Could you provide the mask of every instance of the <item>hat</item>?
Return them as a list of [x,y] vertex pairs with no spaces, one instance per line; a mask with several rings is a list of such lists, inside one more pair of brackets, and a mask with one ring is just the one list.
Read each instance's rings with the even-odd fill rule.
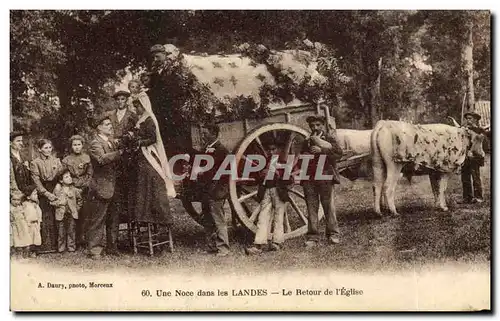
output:
[[113,98],[115,98],[115,99],[120,96],[125,96],[127,99],[130,95],[130,93],[128,91],[121,90],[117,91],[117,92],[113,94]]
[[17,130],[19,131],[14,131],[10,133],[10,142],[11,142],[17,137],[26,135],[25,134],[25,132],[21,131]]
[[161,52],[165,53],[166,51],[164,46],[160,44],[156,44],[154,45],[150,48],[150,52],[151,54],[159,52]]
[[316,121],[325,122],[326,118],[323,116],[317,115],[314,115],[310,116],[306,118],[306,122],[309,123]]
[[482,117],[478,114],[474,112],[468,112],[464,114],[464,117],[471,116],[475,118],[477,119],[475,120],[480,120],[481,118]]
[[110,119],[109,114],[105,113],[98,115],[94,117],[93,118],[91,124],[93,128],[97,128],[104,120],[109,119]]

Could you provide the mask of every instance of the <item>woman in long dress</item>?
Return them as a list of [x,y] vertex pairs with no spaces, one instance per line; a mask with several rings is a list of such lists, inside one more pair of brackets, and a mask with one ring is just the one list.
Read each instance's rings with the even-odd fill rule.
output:
[[137,222],[151,223],[168,226],[172,224],[172,217],[169,204],[169,197],[174,198],[176,194],[162,140],[160,135],[157,121],[152,111],[149,101],[144,101],[137,99],[133,103],[139,118],[136,127],[135,137],[139,147],[131,157],[133,157],[132,164],[135,164],[134,170],[131,174],[131,188],[129,196],[129,209],[132,219]]
[[49,203],[57,198],[53,193],[53,191],[57,182],[57,178],[62,168],[61,160],[52,155],[53,146],[50,140],[45,139],[41,139],[37,144],[39,156],[31,162],[30,170],[38,193],[39,203],[42,213],[41,234],[42,242],[38,253],[52,253],[57,252],[57,233],[54,207]]

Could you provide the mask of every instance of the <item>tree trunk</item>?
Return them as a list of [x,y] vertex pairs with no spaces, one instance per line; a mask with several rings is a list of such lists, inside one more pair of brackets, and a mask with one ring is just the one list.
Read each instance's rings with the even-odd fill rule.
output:
[[372,83],[370,90],[370,111],[371,123],[372,129],[380,118],[380,91],[381,75],[382,61],[382,57],[378,59],[377,66],[377,74],[375,79]]
[[464,43],[462,49],[462,65],[464,78],[464,86],[463,86],[467,93],[467,111],[473,111],[475,102],[474,91],[473,63],[473,39],[472,35],[473,29],[473,23],[470,17],[468,22],[467,20],[467,32]]

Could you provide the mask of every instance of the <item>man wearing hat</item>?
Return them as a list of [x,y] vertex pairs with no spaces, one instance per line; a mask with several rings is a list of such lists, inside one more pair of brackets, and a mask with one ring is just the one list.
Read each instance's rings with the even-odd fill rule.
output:
[[89,210],[87,214],[87,220],[86,224],[87,230],[86,238],[87,242],[88,256],[99,259],[105,246],[107,254],[113,255],[117,254],[117,244],[119,221],[119,214],[114,208],[116,207],[115,190],[117,185],[122,185],[122,181],[117,184],[117,168],[124,150],[118,149],[112,138],[113,132],[113,126],[108,114],[98,115],[94,120],[93,125],[96,131],[95,137],[91,142],[89,152],[93,169],[93,175],[89,187]]
[[[483,201],[482,185],[480,173],[480,167],[484,165],[484,159],[485,158],[471,155],[467,155],[462,168],[461,175],[463,190],[463,199],[461,203],[465,204],[472,203],[482,203]],[[464,114],[465,123],[464,126],[478,133],[482,133],[483,132],[479,125],[480,115],[474,112],[469,112]]]
[[[113,135],[114,141],[118,146],[122,145],[124,135],[133,131],[138,120],[138,116],[127,108],[127,104],[130,93],[126,91],[121,90],[116,92],[113,96],[115,100],[117,108],[108,114],[113,128]],[[129,167],[133,164],[129,164],[127,158],[123,157],[117,165],[117,180],[122,183],[115,188],[114,201],[117,205],[112,209],[116,210],[124,222],[128,222],[128,205],[127,205],[128,186],[129,178],[128,180]]]
[[138,119],[137,115],[128,110],[127,106],[128,97],[130,97],[130,93],[126,91],[121,90],[116,92],[113,96],[115,100],[117,108],[110,112],[109,113],[109,117],[113,125],[114,136],[117,140],[126,133],[134,128]]
[[20,154],[24,146],[23,141],[24,132],[20,131],[15,131],[10,134],[10,148],[11,152],[10,158],[11,162],[10,171],[10,186],[11,194],[15,191],[19,191],[27,197],[36,198],[36,186],[32,179],[29,169],[28,161]]
[[[301,154],[311,154],[313,157],[308,164],[305,175],[310,176],[306,179],[302,180],[302,184],[308,212],[308,228],[307,239],[305,245],[308,247],[314,247],[319,241],[319,223],[318,212],[320,203],[324,210],[326,222],[326,236],[329,244],[336,244],[340,242],[339,237],[340,233],[335,211],[334,196],[334,185],[339,183],[339,174],[336,167],[338,161],[342,156],[342,150],[334,136],[326,132],[326,121],[325,117],[314,115],[316,116],[310,116],[306,119],[311,130],[311,136],[305,140],[302,146]],[[325,159],[322,173],[316,173],[320,168],[320,157]],[[328,180],[318,179],[321,174],[333,177]],[[300,167],[302,170],[302,163]]]

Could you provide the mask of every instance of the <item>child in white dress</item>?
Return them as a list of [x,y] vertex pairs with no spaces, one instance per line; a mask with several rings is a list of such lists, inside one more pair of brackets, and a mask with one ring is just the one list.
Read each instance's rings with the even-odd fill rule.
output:
[[10,221],[11,219],[11,245],[24,257],[36,257],[36,253],[34,247],[41,245],[40,223],[41,221],[41,210],[37,203],[31,200],[24,200],[24,195],[20,192],[16,191],[11,194]]

